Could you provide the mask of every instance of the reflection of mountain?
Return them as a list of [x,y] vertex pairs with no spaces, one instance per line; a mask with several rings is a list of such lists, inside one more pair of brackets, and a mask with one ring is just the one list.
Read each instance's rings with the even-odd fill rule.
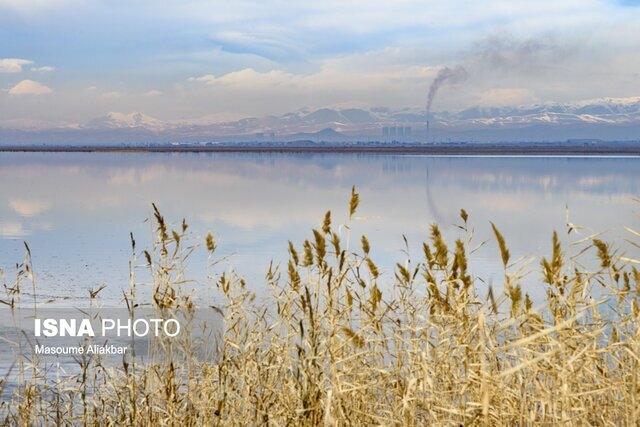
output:
[[[108,297],[119,302],[121,285],[127,281],[129,253],[126,249],[130,230],[143,247],[151,236],[145,217],[150,214],[150,203],[154,201],[177,227],[184,216],[196,237],[211,229],[220,240],[220,256],[232,254],[232,267],[247,277],[256,289],[264,289],[262,277],[270,259],[287,261],[286,241],[302,242],[330,208],[335,225],[347,221],[346,203],[353,184],[361,194],[361,204],[352,229],[355,237],[365,233],[374,243],[375,260],[392,279],[395,262],[404,259],[402,235],[406,234],[414,255],[421,253],[419,245],[428,235],[428,224],[439,220],[448,243],[461,236],[452,225],[459,222],[459,208],[466,208],[476,232],[476,243],[490,239],[478,252],[476,275],[493,274],[498,284],[503,276],[489,222],[494,221],[504,234],[515,257],[549,250],[551,230],[563,231],[566,204],[570,209],[572,222],[600,231],[611,230],[624,232],[622,225],[636,228],[638,206],[630,196],[640,194],[640,160],[633,158],[536,158],[436,157],[348,154],[208,153],[197,154],[43,153],[3,153],[0,158],[0,219],[0,264],[20,259],[23,239],[38,250],[41,269],[52,273],[56,282],[39,279],[52,289],[72,289],[77,294],[86,294],[87,283],[107,282],[117,291]],[[191,271],[190,278],[205,272],[205,258]],[[535,289],[544,290],[534,281]]]
[[[28,156],[28,163],[36,168],[53,167],[74,172],[79,163],[91,174],[109,173],[108,177],[100,176],[96,178],[114,180],[114,176],[119,176],[118,182],[146,182],[162,176],[176,174],[184,169],[197,176],[209,175],[212,163],[219,173],[231,176],[259,177],[266,182],[285,182],[287,186],[298,182],[303,178],[320,186],[329,179],[350,190],[352,184],[391,191],[398,185],[422,195],[427,182],[433,192],[452,183],[471,192],[498,191],[513,193],[532,191],[536,192],[575,193],[640,195],[640,160],[633,158],[541,158],[513,157],[496,158],[486,157],[475,158],[459,157],[449,158],[360,154],[331,154],[229,153],[204,153],[178,157],[159,155],[106,155],[77,154],[57,157],[46,154],[35,153]],[[18,153],[0,156],[0,170],[10,171]],[[126,175],[135,171],[134,177]]]
[[358,140],[374,141],[382,138],[382,126],[412,127],[411,139],[418,141],[432,140],[521,141],[562,140],[572,138],[586,139],[633,140],[640,138],[640,97],[628,98],[607,98],[571,103],[553,103],[515,107],[475,107],[456,112],[437,112],[430,118],[431,130],[427,138],[427,118],[424,110],[407,108],[337,109],[300,110],[279,116],[270,116],[204,124],[177,121],[167,122],[139,113],[110,113],[81,125],[67,126],[21,126],[19,120],[0,122],[0,143],[42,142],[67,143],[158,143],[176,141],[204,142],[209,141],[284,141],[301,140],[335,142]]

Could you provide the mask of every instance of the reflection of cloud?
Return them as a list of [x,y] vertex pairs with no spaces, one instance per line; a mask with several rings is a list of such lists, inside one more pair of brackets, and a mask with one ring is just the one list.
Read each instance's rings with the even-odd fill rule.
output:
[[583,187],[593,187],[602,185],[613,182],[615,178],[614,176],[604,176],[598,177],[595,176],[591,177],[584,177],[579,180],[579,185]]
[[[324,212],[330,209],[335,228],[347,220],[346,202],[352,185],[356,184],[362,201],[352,228],[353,240],[365,233],[372,243],[376,263],[392,278],[394,263],[403,257],[403,233],[409,239],[411,256],[428,235],[428,225],[438,219],[448,243],[461,236],[453,225],[459,222],[459,208],[466,208],[475,231],[475,244],[492,237],[489,221],[495,222],[506,237],[514,258],[547,250],[552,229],[561,230],[565,222],[565,205],[569,206],[573,223],[597,230],[615,230],[637,221],[630,195],[640,193],[640,171],[638,159],[429,158],[418,156],[235,154],[111,154],[97,155],[5,154],[0,161],[0,197],[0,218],[17,221],[1,224],[0,252],[3,238],[16,239],[28,234],[35,243],[49,240],[45,230],[55,230],[57,256],[67,264],[77,244],[87,249],[85,258],[119,277],[126,277],[126,237],[130,230],[142,243],[149,234],[149,224],[142,221],[150,214],[150,203],[154,201],[174,228],[185,217],[195,237],[210,229],[219,237],[221,254],[237,253],[232,262],[238,271],[258,286],[270,259],[285,260],[287,239],[297,245],[322,223]],[[469,263],[474,275],[499,283],[503,275],[493,239]],[[52,200],[56,197],[52,211],[21,223],[15,212],[33,213],[40,208],[34,200]],[[59,262],[45,253],[43,264]],[[428,202],[437,207],[440,220],[429,209]],[[427,175],[430,195],[424,194]],[[15,241],[4,244],[19,246]]]
[[0,235],[4,238],[16,238],[23,237],[29,234],[24,228],[22,224],[18,222],[0,222]]
[[9,200],[9,205],[14,211],[23,216],[28,217],[34,216],[39,214],[49,209],[51,205],[47,202],[35,200],[15,199]]
[[[32,156],[23,165],[12,156],[0,161],[0,181],[15,184],[0,188],[0,203],[23,215],[35,215],[43,207],[31,200],[25,200],[12,188],[26,188],[35,199],[50,200],[50,194],[60,187],[69,190],[56,199],[55,212],[46,216],[60,226],[60,221],[78,223],[105,217],[138,221],[146,216],[151,202],[156,202],[166,215],[190,218],[217,229],[232,228],[231,241],[243,230],[259,231],[258,236],[317,224],[326,210],[332,209],[336,223],[343,220],[345,199],[354,183],[363,197],[362,216],[379,216],[383,219],[366,222],[388,236],[419,229],[436,219],[428,207],[425,192],[425,172],[429,170],[430,201],[441,213],[440,221],[447,225],[456,219],[459,208],[463,207],[476,218],[506,222],[533,221],[531,211],[539,224],[548,218],[555,222],[567,202],[575,209],[588,205],[610,203],[613,195],[638,193],[637,161],[625,160],[536,159],[512,158],[490,159],[427,159],[419,157],[300,156],[274,155],[113,155],[94,157],[80,155],[69,156],[57,163],[50,163]],[[610,220],[599,213],[596,225]],[[585,213],[595,212],[591,207]]]
[[534,195],[530,197],[514,197],[514,195],[510,193],[485,193],[480,201],[482,206],[488,212],[501,212],[514,213],[533,212],[538,201]]
[[55,226],[52,222],[48,221],[43,221],[36,225],[38,230],[46,231],[50,231],[54,230]]
[[305,224],[314,219],[320,219],[325,208],[313,205],[308,205],[293,207],[282,203],[280,207],[276,206],[265,206],[265,200],[252,203],[247,201],[246,205],[229,206],[225,206],[218,208],[216,213],[208,211],[196,214],[197,219],[205,224],[213,224],[217,222],[224,225],[246,230],[258,228],[280,229],[284,228],[291,227],[295,224]]
[[109,172],[108,183],[114,185],[136,185],[155,181],[168,173],[165,167],[161,165],[154,165],[154,166],[143,168],[115,169]]
[[537,188],[547,191],[561,184],[570,184],[561,180],[559,176],[555,175],[547,174],[532,175],[518,174],[508,171],[503,172],[491,172],[477,173],[471,172],[470,177],[473,183],[477,185],[481,184],[497,186],[497,188],[507,187],[516,188],[536,189]]

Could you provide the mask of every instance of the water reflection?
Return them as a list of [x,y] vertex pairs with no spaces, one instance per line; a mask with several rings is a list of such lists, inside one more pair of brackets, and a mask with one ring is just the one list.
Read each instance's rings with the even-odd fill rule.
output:
[[[408,237],[417,258],[419,242],[426,237],[428,225],[435,221],[441,223],[450,239],[457,234],[458,211],[462,206],[470,213],[478,242],[491,237],[488,222],[493,220],[504,232],[514,257],[548,252],[551,230],[565,227],[567,205],[571,221],[594,230],[606,231],[609,238],[623,235],[623,226],[637,225],[639,204],[632,199],[639,194],[640,158],[440,158],[416,156],[249,154],[4,154],[0,155],[0,265],[7,267],[22,259],[22,240],[27,240],[32,248],[41,291],[56,296],[84,298],[88,289],[105,282],[108,286],[102,298],[117,304],[121,289],[127,287],[128,235],[131,230],[143,245],[151,227],[144,220],[155,201],[167,217],[179,222],[185,216],[197,234],[211,229],[217,235],[221,252],[231,256],[227,268],[234,268],[248,278],[253,289],[261,289],[262,277],[270,259],[281,260],[286,256],[286,240],[299,242],[309,235],[310,227],[318,227],[325,211],[331,208],[336,222],[346,222],[346,201],[352,185],[357,185],[362,199],[354,231],[369,234],[374,259],[386,269],[386,276],[391,278],[393,261],[402,259],[403,233]],[[474,273],[489,281],[500,282],[501,270],[492,241],[478,251],[473,267]],[[194,258],[192,277],[204,281],[203,258]]]

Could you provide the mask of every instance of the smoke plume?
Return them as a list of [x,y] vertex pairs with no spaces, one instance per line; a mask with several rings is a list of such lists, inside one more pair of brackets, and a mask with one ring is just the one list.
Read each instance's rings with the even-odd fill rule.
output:
[[439,71],[431,85],[428,92],[426,109],[427,117],[429,117],[432,105],[435,97],[439,89],[446,84],[454,84],[462,82],[468,78],[468,74],[465,68],[461,66],[458,66],[454,68],[445,67]]

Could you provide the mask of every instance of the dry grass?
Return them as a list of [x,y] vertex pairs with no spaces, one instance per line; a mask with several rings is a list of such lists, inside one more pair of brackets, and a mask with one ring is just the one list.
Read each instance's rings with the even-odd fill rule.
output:
[[[350,248],[350,223],[339,232],[328,213],[300,248],[289,242],[290,259],[283,274],[273,265],[266,274],[271,297],[268,308],[256,303],[241,278],[227,272],[212,277],[224,302],[214,307],[225,318],[217,353],[204,362],[194,356],[198,342],[163,340],[152,347],[157,357],[143,365],[132,360],[117,368],[106,368],[87,360],[78,377],[57,381],[39,371],[38,361],[17,360],[22,382],[3,407],[5,422],[12,424],[159,425],[429,425],[529,425],[637,425],[640,417],[640,350],[639,321],[640,275],[634,258],[597,239],[583,239],[574,245],[575,256],[564,252],[557,234],[553,233],[550,258],[541,258],[541,287],[546,287],[546,305],[537,308],[523,291],[521,267],[511,260],[506,240],[494,224],[497,252],[504,266],[504,291],[489,290],[488,295],[479,295],[479,285],[468,269],[468,249],[474,246],[468,213],[462,210],[461,238],[450,249],[437,225],[432,225],[422,260],[405,259],[397,264],[391,283],[382,284],[380,269],[369,255],[372,245],[364,235],[358,240],[362,250]],[[191,296],[180,291],[188,256],[195,250],[208,250],[212,267],[216,262],[216,241],[210,233],[201,245],[190,245],[186,222],[173,231],[154,205],[155,247],[138,253],[132,237],[131,289],[125,299],[133,317],[136,305],[136,265],[142,261],[153,276],[153,307],[164,316],[179,314],[188,319],[195,309]],[[22,264],[15,288],[23,287],[31,271],[29,258]],[[347,216],[352,219],[360,201],[354,188],[348,204]],[[598,261],[591,271],[577,261],[588,257]]]

